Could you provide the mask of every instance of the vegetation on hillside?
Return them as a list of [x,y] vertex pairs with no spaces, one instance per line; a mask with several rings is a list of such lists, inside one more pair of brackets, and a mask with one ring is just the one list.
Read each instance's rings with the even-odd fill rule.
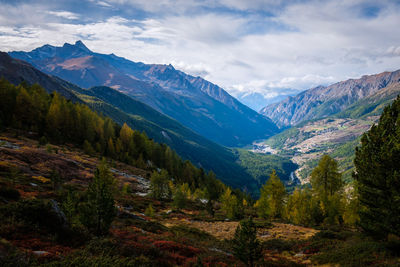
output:
[[393,103],[385,108],[381,116],[378,124],[373,126],[368,132],[364,134],[361,140],[361,146],[357,148],[354,162],[356,167],[355,177],[357,185],[360,207],[360,225],[364,231],[378,238],[389,239],[391,234],[399,238],[400,234],[400,142],[400,96]]
[[[228,187],[216,179],[215,175],[193,166],[190,162],[181,160],[168,146],[156,143],[125,124],[121,126],[81,104],[68,101],[57,94],[48,95],[40,87],[23,84],[16,86],[0,81],[0,117],[1,123],[0,160],[0,266],[243,266],[299,266],[321,264],[337,264],[346,266],[395,265],[399,263],[400,233],[398,229],[400,214],[399,206],[400,116],[400,98],[384,110],[379,123],[363,136],[355,156],[355,183],[345,187],[344,178],[337,161],[329,155],[322,155],[311,172],[310,186],[298,187],[291,193],[286,189],[278,171],[270,171],[257,201],[239,190]],[[250,163],[253,154],[243,153]],[[345,149],[338,154],[350,155]]]
[[121,127],[110,119],[92,111],[88,106],[67,100],[56,92],[50,95],[40,86],[23,84],[15,86],[4,80],[0,80],[0,127],[11,127],[36,133],[37,137],[55,143],[73,143],[83,148],[87,154],[104,156],[143,168],[152,168],[156,167],[167,170],[168,174],[175,178],[175,184],[187,183],[193,191],[197,188],[219,188],[223,186],[221,182],[216,179],[215,175],[211,172],[207,174],[203,169],[198,169],[190,161],[184,161],[169,147],[164,144],[159,144],[148,138],[145,134],[132,129],[125,123]]
[[[248,188],[250,192],[252,192],[259,189],[268,179],[273,170],[275,170],[277,174],[282,180],[286,182],[286,186],[290,184],[290,174],[297,169],[297,165],[290,160],[286,158],[280,156],[269,154],[254,153],[243,149],[236,149],[238,157],[238,162],[257,182],[259,188]],[[253,194],[258,197],[258,194]]]

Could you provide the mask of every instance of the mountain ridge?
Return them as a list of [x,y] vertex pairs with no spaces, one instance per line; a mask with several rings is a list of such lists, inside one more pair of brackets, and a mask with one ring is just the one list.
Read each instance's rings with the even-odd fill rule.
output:
[[360,100],[372,95],[391,84],[400,83],[400,69],[392,72],[384,72],[372,75],[365,75],[358,79],[350,79],[327,86],[319,86],[302,92],[295,96],[291,96],[277,103],[269,105],[260,110],[260,113],[269,117],[280,127],[286,127],[291,125],[295,125],[303,121],[314,119],[322,118],[339,113],[354,103]]
[[78,41],[73,45],[65,43],[61,48],[47,45],[35,49],[30,52],[9,52],[11,56],[28,62],[46,73],[54,75],[85,88],[96,86],[108,86],[126,94],[177,120],[185,126],[213,141],[226,146],[240,146],[248,144],[257,139],[267,138],[278,131],[276,125],[268,118],[259,114],[241,103],[220,87],[199,77],[195,77],[175,69],[172,65],[146,64],[139,62],[135,62],[113,55],[100,54],[90,51],[82,42]]
[[[56,91],[65,96],[86,104],[94,110],[108,116],[121,125],[125,122],[134,129],[141,131],[145,131],[148,136],[161,143],[165,143],[174,149],[182,158],[190,160],[195,164],[208,170],[213,170],[221,180],[235,187],[240,188],[246,187],[250,190],[256,190],[259,186],[243,168],[235,163],[237,157],[230,149],[219,145],[209,140],[185,127],[175,120],[155,110],[149,106],[134,99],[111,88],[105,87],[95,87],[88,89],[83,89],[75,85],[56,77],[43,73],[27,63],[20,60],[13,59],[6,53],[2,52],[0,55],[0,75],[15,84],[25,81],[32,84],[37,83],[45,88],[48,93]],[[10,62],[14,62],[13,68],[8,67]],[[35,76],[23,76],[34,72]],[[24,71],[18,71],[20,67]]]

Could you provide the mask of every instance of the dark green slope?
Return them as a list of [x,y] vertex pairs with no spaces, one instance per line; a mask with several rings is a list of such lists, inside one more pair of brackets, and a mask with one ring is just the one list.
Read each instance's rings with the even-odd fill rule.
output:
[[120,124],[125,122],[130,126],[135,129],[146,132],[146,134],[157,142],[165,143],[170,146],[182,157],[191,161],[195,164],[208,170],[213,170],[223,182],[232,186],[241,188],[246,187],[257,191],[258,185],[252,177],[240,166],[236,162],[237,157],[232,150],[221,146],[206,139],[181,125],[176,121],[156,111],[150,107],[123,94],[117,91],[107,87],[95,87],[88,90],[74,88],[77,96],[90,106],[91,108],[104,114]]

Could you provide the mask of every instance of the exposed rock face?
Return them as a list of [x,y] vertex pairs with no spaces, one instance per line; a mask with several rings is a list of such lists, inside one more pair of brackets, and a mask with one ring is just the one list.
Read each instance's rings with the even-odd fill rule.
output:
[[48,45],[38,48],[30,52],[10,52],[12,57],[27,61],[46,73],[54,75],[85,88],[104,85],[118,90],[134,98],[175,119],[184,125],[207,138],[218,143],[228,146],[236,146],[250,143],[256,139],[267,138],[278,131],[276,125],[268,118],[259,114],[241,103],[218,86],[199,77],[194,77],[177,70],[171,65],[144,64],[130,61],[120,57],[95,53],[89,50],[82,42],[78,41],[75,45],[66,44],[62,47],[55,47]]
[[386,72],[375,75],[364,76],[359,79],[351,79],[333,84],[327,87],[321,86],[307,90],[293,97],[289,97],[278,103],[268,105],[259,112],[271,118],[279,127],[283,127],[291,125],[295,125],[303,121],[326,117],[337,113],[341,111],[358,101],[378,93],[381,89],[400,82],[400,70],[393,72]]

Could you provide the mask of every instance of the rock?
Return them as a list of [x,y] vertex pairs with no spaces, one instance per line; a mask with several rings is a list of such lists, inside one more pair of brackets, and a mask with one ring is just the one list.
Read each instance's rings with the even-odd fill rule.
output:
[[32,253],[37,256],[46,256],[50,254],[49,252],[45,251],[33,251]]
[[300,252],[296,254],[295,253],[294,257],[303,257],[304,255],[304,253],[302,252]]
[[61,209],[59,207],[58,203],[54,200],[53,199],[49,201],[51,202],[53,212],[57,215],[58,218],[60,223],[61,223],[62,227],[66,227],[67,225],[67,220],[65,215]]

